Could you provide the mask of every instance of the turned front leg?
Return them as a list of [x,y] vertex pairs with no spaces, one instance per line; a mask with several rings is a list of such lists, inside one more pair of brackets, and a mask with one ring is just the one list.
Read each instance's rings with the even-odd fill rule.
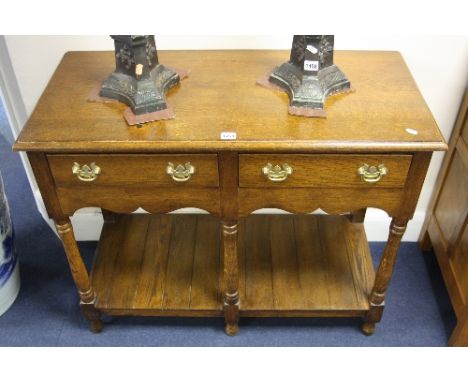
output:
[[91,331],[96,332],[100,332],[103,327],[99,311],[94,308],[96,297],[94,290],[91,285],[88,273],[80,253],[74,236],[73,229],[70,220],[68,218],[55,222],[57,231],[62,241],[68,261],[71,272],[80,297],[80,307],[84,317],[90,321],[91,325]]
[[391,223],[389,237],[380,263],[377,271],[373,288],[369,298],[370,309],[365,317],[365,321],[362,326],[363,332],[367,335],[373,334],[375,330],[375,324],[380,321],[383,313],[385,296],[387,289],[393,273],[398,251],[402,237],[405,232],[408,220],[394,218]]
[[222,249],[223,251],[223,266],[224,288],[224,302],[223,307],[226,325],[225,330],[228,335],[236,335],[238,331],[239,310],[238,273],[237,240],[237,235],[238,227],[237,222],[233,223],[232,222],[226,223],[226,221],[223,225]]

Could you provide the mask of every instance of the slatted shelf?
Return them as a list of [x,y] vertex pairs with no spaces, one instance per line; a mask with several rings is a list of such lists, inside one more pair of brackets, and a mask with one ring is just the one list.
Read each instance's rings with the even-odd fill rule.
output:
[[[367,298],[374,280],[374,271],[367,242],[362,224],[350,223],[346,217],[317,215],[253,215],[239,222],[239,284],[241,316],[359,316],[369,309]],[[92,271],[92,282],[97,294],[96,307],[110,314],[188,316],[222,316],[222,285],[220,233],[219,220],[208,215],[134,215],[119,215],[114,222],[105,223]]]

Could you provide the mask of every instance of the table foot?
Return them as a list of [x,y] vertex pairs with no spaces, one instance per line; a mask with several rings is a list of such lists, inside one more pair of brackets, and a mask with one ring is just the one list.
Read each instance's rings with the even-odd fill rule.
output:
[[80,307],[83,315],[90,323],[90,331],[94,333],[100,333],[103,329],[103,324],[101,320],[101,315],[99,310],[95,308],[93,304],[88,304],[81,302],[80,303]]
[[362,324],[361,329],[363,333],[367,336],[374,334],[375,330],[375,323],[370,322],[366,322]]
[[234,336],[238,334],[239,328],[237,324],[226,324],[225,329],[226,334],[230,336]]
[[239,314],[239,305],[238,294],[231,295],[226,292],[225,297],[224,313],[225,319],[225,330],[226,334],[230,336],[234,336],[238,333],[239,327],[238,328]]
[[90,322],[90,331],[93,333],[98,333],[102,332],[103,328],[103,324],[101,320],[99,319],[98,319]]

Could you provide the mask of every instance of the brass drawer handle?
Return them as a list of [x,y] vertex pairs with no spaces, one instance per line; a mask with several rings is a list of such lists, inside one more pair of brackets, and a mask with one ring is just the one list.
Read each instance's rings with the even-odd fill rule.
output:
[[188,162],[184,165],[180,164],[176,166],[175,168],[173,163],[169,162],[166,168],[166,173],[171,176],[174,181],[179,182],[184,182],[188,181],[195,172],[195,167]]
[[358,173],[361,177],[362,180],[368,183],[375,183],[379,181],[380,181],[383,176],[387,175],[388,171],[388,169],[384,166],[386,165],[381,164],[377,166],[370,166],[366,164],[365,164],[358,169]]
[[267,165],[263,167],[262,171],[263,175],[269,179],[271,181],[276,182],[280,182],[285,181],[288,177],[290,175],[294,172],[293,171],[292,167],[285,163],[281,166],[277,165],[273,166],[270,162]]
[[96,162],[92,162],[89,167],[87,164],[83,165],[78,164],[75,161],[72,167],[72,173],[78,177],[78,179],[84,182],[91,182],[96,180],[100,174],[101,172],[101,168],[94,163]]

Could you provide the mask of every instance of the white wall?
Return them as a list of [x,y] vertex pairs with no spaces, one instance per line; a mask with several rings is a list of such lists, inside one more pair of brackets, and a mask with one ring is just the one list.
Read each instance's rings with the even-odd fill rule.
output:
[[[335,50],[396,50],[401,52],[417,84],[436,120],[445,138],[449,139],[465,87],[468,81],[468,36],[384,36],[354,35],[350,33],[345,35],[335,35]],[[5,36],[9,53],[28,115],[31,113],[44,88],[64,53],[70,50],[113,50],[113,41],[108,36]],[[277,36],[156,36],[159,49],[290,49],[291,35]],[[443,155],[437,152],[432,161],[413,221],[409,225],[404,240],[417,240],[419,230],[423,221]],[[366,220],[366,228],[370,240],[386,240],[388,220],[382,211],[370,211]],[[96,237],[95,228],[86,230],[80,228],[80,224],[75,218],[77,235],[82,240]],[[86,218],[92,220],[96,217],[92,213]]]
[[4,105],[3,96],[1,88],[0,89],[0,135],[10,144],[14,143],[14,139],[13,134],[10,127],[7,114],[6,114]]

